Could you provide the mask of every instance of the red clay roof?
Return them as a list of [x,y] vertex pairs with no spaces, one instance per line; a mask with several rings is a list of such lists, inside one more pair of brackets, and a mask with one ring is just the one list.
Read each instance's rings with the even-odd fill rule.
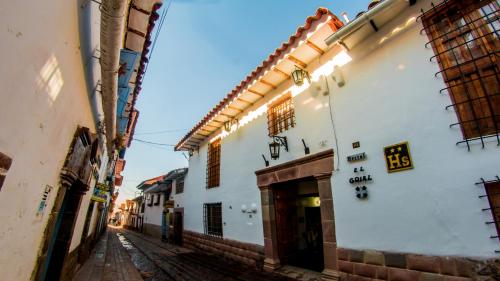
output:
[[256,78],[261,74],[281,56],[281,54],[289,50],[292,45],[296,42],[296,40],[302,36],[304,32],[308,31],[311,27],[312,23],[320,19],[325,15],[330,15],[332,18],[332,24],[338,29],[342,27],[343,23],[332,13],[326,8],[321,7],[317,9],[316,14],[307,18],[305,24],[297,29],[296,33],[291,36],[287,42],[285,42],[263,61],[262,64],[253,71],[221,101],[199,122],[183,137],[175,147],[175,151],[179,149],[182,143],[192,135],[209,120],[220,110],[226,106],[231,100],[237,96],[240,91],[245,88]]

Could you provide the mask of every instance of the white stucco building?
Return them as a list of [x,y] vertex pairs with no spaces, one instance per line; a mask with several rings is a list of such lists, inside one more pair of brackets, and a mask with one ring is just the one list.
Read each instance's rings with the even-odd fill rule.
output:
[[[70,280],[80,264],[84,262],[100,233],[104,230],[113,190],[115,161],[119,158],[117,150],[129,144],[138,113],[133,107],[140,88],[127,89],[129,83],[140,87],[149,50],[144,51],[151,43],[151,33],[162,1],[103,1],[99,5],[92,1],[56,1],[49,2],[6,1],[0,5],[0,22],[5,28],[0,31],[3,38],[0,46],[2,63],[0,81],[3,87],[0,106],[0,239],[0,279],[7,281],[34,280]],[[132,24],[135,32],[144,35],[138,37],[123,31]],[[129,62],[122,53],[132,54],[136,60],[128,65],[124,61]],[[126,88],[126,96],[119,88]],[[117,102],[119,94],[122,101]]]
[[[478,261],[497,258],[500,247],[495,216],[498,203],[500,164],[499,135],[500,122],[499,75],[494,53],[498,50],[498,21],[492,17],[500,12],[496,1],[447,1],[433,4],[429,1],[384,0],[371,2],[369,10],[344,24],[326,9],[320,9],[284,44],[272,54],[203,118],[177,145],[176,150],[190,151],[189,168],[183,193],[174,195],[176,210],[183,212],[184,244],[212,251],[249,264],[264,264],[265,269],[273,270],[288,264],[320,271],[325,279],[356,275],[370,278],[416,280],[425,276],[440,278],[456,276],[477,277]],[[280,148],[279,157],[272,160],[270,143]],[[304,76],[311,75],[301,86],[294,82],[294,75]]]
[[139,184],[137,188],[143,192],[143,198],[144,210],[141,219],[141,227],[137,227],[139,231],[164,240],[174,237],[174,223],[172,219],[174,211],[174,194],[182,193],[182,190],[184,178],[187,172],[187,167],[173,170],[166,174],[152,179],[147,180]]

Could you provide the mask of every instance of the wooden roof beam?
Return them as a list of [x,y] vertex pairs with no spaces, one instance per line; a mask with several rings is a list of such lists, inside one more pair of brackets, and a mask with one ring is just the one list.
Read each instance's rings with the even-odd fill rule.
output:
[[291,55],[290,55],[286,58],[289,60],[295,63],[296,65],[297,63],[300,67],[305,68],[307,67],[307,64],[304,62]]
[[311,41],[310,40],[306,40],[306,45],[317,52],[321,55],[322,55],[326,52],[325,51],[321,49],[321,48]]
[[266,85],[272,88],[272,89],[276,89],[277,87],[277,86],[269,82],[264,79],[260,79],[259,82],[261,82],[261,83]]
[[262,97],[266,96],[265,95],[254,90],[248,89],[247,90],[247,91],[255,95]]

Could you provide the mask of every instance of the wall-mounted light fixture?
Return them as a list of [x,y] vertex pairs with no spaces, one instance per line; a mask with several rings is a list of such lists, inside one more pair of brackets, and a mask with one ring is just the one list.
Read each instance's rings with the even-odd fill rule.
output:
[[306,144],[303,138],[302,141],[302,142],[304,146],[304,151],[307,156],[310,152],[310,149]]
[[194,150],[190,149],[188,152],[188,153],[190,157],[194,155]]
[[286,135],[285,137],[275,136],[271,136],[273,141],[270,143],[269,144],[270,154],[272,159],[275,160],[279,158],[280,152],[280,146],[284,146],[285,150],[288,151],[288,145]]
[[296,66],[295,65],[295,69],[291,74],[292,77],[295,85],[299,86],[303,85],[304,81],[304,79],[307,79],[309,82],[310,84],[310,77],[309,73],[305,70]]
[[265,166],[268,167],[269,166],[269,162],[262,153],[263,160],[264,158]]
[[229,133],[230,132],[233,125],[239,126],[238,125],[238,121],[237,119],[234,119],[224,122],[224,130]]
[[248,206],[244,204],[242,206],[241,204],[241,209],[242,213],[257,213],[257,204],[253,203],[252,203],[250,207],[246,207]]
[[345,85],[345,81],[343,75],[343,74],[340,67],[335,67],[335,68],[331,75],[332,75],[332,79],[336,82],[338,87],[342,87]]

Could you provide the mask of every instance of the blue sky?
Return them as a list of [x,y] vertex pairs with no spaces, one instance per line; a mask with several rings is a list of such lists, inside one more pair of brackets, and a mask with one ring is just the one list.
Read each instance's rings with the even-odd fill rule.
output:
[[[371,0],[332,1],[304,0],[173,0],[156,43],[136,106],[140,114],[134,138],[158,143],[175,144],[215,105],[271,53],[292,35],[308,16],[313,15],[318,7],[326,7],[340,18],[340,13],[346,11],[351,19],[360,11],[365,10]],[[143,180],[164,174],[173,169],[187,166],[188,162],[180,152],[174,152],[172,147],[162,147],[134,141],[126,153],[126,165],[123,174],[124,180],[118,201],[134,197],[137,185]],[[165,0],[162,9],[167,8],[169,0]]]

